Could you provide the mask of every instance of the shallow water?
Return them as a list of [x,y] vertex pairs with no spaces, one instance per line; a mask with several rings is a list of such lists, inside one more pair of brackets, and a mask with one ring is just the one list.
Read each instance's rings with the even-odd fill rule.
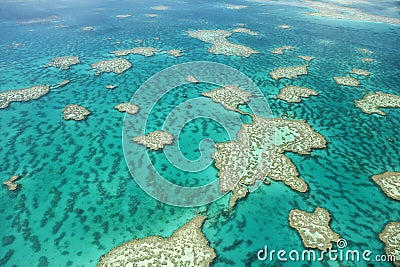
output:
[[[204,224],[203,231],[218,255],[214,266],[263,266],[255,254],[267,244],[271,249],[304,249],[299,234],[288,224],[288,214],[294,207],[311,212],[319,205],[332,214],[331,228],[347,241],[350,249],[371,250],[374,255],[384,253],[384,246],[377,236],[389,221],[399,221],[400,203],[388,198],[371,179],[371,175],[388,171],[399,171],[400,115],[398,109],[386,109],[387,116],[367,115],[354,107],[354,101],[368,92],[378,91],[399,94],[400,70],[398,44],[400,31],[398,26],[306,17],[298,12],[307,9],[275,4],[258,4],[254,2],[237,2],[250,7],[240,10],[227,10],[222,3],[168,1],[169,10],[158,11],[148,8],[162,3],[118,3],[112,1],[93,3],[55,4],[46,9],[29,9],[28,5],[3,3],[0,24],[0,91],[27,87],[38,84],[56,84],[69,78],[71,83],[36,100],[22,103],[11,103],[8,108],[0,111],[0,176],[4,180],[15,174],[21,174],[20,189],[13,193],[2,187],[0,214],[2,244],[0,266],[94,266],[102,254],[130,239],[154,235],[168,236],[205,207],[184,208],[165,205],[148,196],[136,183],[130,174],[124,158],[122,143],[123,114],[114,109],[115,104],[129,101],[141,84],[159,71],[179,63],[202,60],[222,63],[237,69],[252,79],[263,93],[275,116],[290,115],[297,119],[305,120],[328,141],[327,149],[313,151],[311,156],[288,154],[311,189],[306,193],[296,193],[277,181],[261,186],[227,214],[221,212],[228,207],[229,195],[206,206],[210,218]],[[259,37],[236,33],[229,38],[231,42],[247,45],[261,53],[244,58],[211,54],[207,52],[209,45],[186,35],[187,30],[210,29],[234,29],[237,23],[245,23],[247,28],[259,32]],[[136,46],[151,46],[161,50],[182,49],[184,56],[177,58],[160,53],[148,58],[138,55],[125,56],[134,66],[121,75],[107,74],[95,75],[89,64],[115,57],[108,52]],[[185,125],[180,137],[181,152],[191,160],[199,158],[199,141],[206,137],[220,143],[230,138],[220,125],[198,118]],[[168,164],[162,152],[150,152],[156,167],[166,173],[173,182],[190,186],[202,185],[217,178],[217,170],[212,163],[200,173],[188,174]],[[215,87],[206,84],[179,88],[157,104],[151,118],[148,131],[161,127],[172,106],[181,103]],[[268,74],[273,68],[305,64],[297,55],[315,56],[309,67],[309,74],[294,80],[274,81]],[[298,103],[288,103],[274,98],[281,88],[290,84],[312,88],[320,94]],[[358,88],[338,86],[332,78],[349,72],[353,68],[367,69],[373,74],[369,77],[356,77],[362,82]],[[61,110],[69,103],[81,104],[93,113],[84,122],[63,121]],[[65,70],[43,67],[52,57],[78,54],[82,63]],[[60,19],[45,23],[20,25],[18,21],[51,16],[56,14]],[[296,48],[280,56],[269,53],[273,48],[291,44]],[[371,55],[359,53],[359,46],[374,51]],[[322,262],[311,266],[339,266],[333,262]],[[363,64],[361,57],[373,57],[376,62]],[[277,27],[283,23],[294,27],[286,30]],[[85,32],[80,29],[85,26],[93,26],[94,30]],[[108,84],[119,85],[115,90],[105,89]],[[127,18],[114,18],[119,14],[133,14]],[[373,263],[377,266],[390,266],[390,263]],[[145,17],[149,13],[160,14],[153,18]],[[286,263],[284,265],[299,266],[303,263]],[[360,266],[356,263],[342,262],[351,266]]]

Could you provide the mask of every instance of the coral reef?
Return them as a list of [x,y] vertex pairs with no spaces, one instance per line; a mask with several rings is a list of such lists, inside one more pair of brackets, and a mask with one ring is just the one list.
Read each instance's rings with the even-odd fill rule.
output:
[[310,213],[296,209],[290,211],[289,218],[289,222],[290,226],[296,229],[299,233],[303,242],[304,246],[308,248],[317,248],[322,251],[328,249],[332,249],[332,242],[337,242],[340,238],[338,234],[336,233],[330,228],[329,223],[331,219],[330,215],[327,210],[317,207],[314,212]]
[[400,266],[400,222],[389,222],[384,229],[379,235],[380,240],[385,243],[385,251],[388,256],[395,257],[394,264],[396,266]]
[[136,47],[131,49],[125,50],[117,50],[110,53],[117,55],[115,56],[124,56],[130,54],[137,54],[142,55],[148,57],[153,56],[156,52],[160,52],[162,51],[152,47]]
[[276,95],[276,98],[289,102],[301,102],[303,96],[307,98],[311,96],[316,96],[319,94],[316,91],[305,87],[295,86],[290,85],[281,89],[279,94]]
[[133,141],[137,143],[145,146],[153,150],[156,150],[161,149],[167,144],[172,144],[173,140],[173,136],[169,133],[161,130],[156,130],[158,131],[151,132],[147,134],[142,136],[138,136],[133,138]]
[[291,50],[295,48],[292,46],[281,46],[283,47],[274,48],[272,51],[273,54],[284,54],[286,50]]
[[0,92],[0,109],[7,108],[11,102],[20,102],[38,99],[39,98],[44,95],[48,93],[50,89],[50,87],[46,85],[38,85],[36,86],[31,86],[33,87],[19,89],[11,90]]
[[80,63],[80,61],[78,57],[76,56],[65,56],[61,57],[58,57],[54,58],[48,63],[43,67],[54,67],[59,68],[65,70],[70,68],[70,66],[75,65]]
[[350,73],[362,76],[369,76],[371,73],[369,71],[360,69],[353,68],[350,72]]
[[174,232],[171,237],[165,238],[158,236],[151,236],[141,239],[134,239],[113,249],[105,255],[101,257],[97,267],[117,266],[209,266],[216,257],[214,250],[209,246],[209,242],[201,231],[201,228],[206,217],[201,216],[197,216]]
[[199,83],[199,81],[196,77],[192,75],[189,75],[185,77],[185,81],[187,82],[194,83]]
[[10,177],[7,181],[3,182],[3,185],[5,185],[9,187],[7,188],[11,191],[15,191],[18,187],[19,184],[15,182],[15,181],[19,179],[21,177],[18,175],[14,175]]
[[356,87],[360,85],[360,82],[356,79],[351,77],[343,76],[335,76],[333,78],[337,84],[341,85],[348,86]]
[[371,114],[375,113],[381,115],[387,115],[379,108],[400,108],[400,96],[391,94],[388,94],[380,92],[377,92],[373,94],[367,94],[360,100],[355,100],[355,105],[356,107],[361,109],[364,113]]
[[291,79],[296,78],[301,75],[307,75],[308,73],[307,66],[305,65],[303,66],[294,66],[282,68],[279,68],[275,69],[269,73],[271,77],[275,80],[278,80],[282,78],[286,78]]
[[299,55],[301,56],[296,56],[299,58],[309,62],[313,60],[315,58],[311,56],[305,56]]
[[220,54],[230,56],[235,56],[248,57],[254,54],[258,53],[258,52],[249,47],[242,45],[229,42],[227,38],[233,33],[225,30],[199,30],[197,31],[188,31],[188,35],[193,38],[195,38],[207,43],[212,44],[208,51],[214,54]]
[[240,28],[236,28],[231,31],[234,33],[243,33],[254,36],[258,36],[260,34],[256,32],[246,28],[238,27]]
[[236,10],[247,8],[248,6],[243,5],[239,5],[225,4],[225,6],[227,9]]
[[385,173],[377,175],[373,175],[372,178],[374,182],[378,185],[387,196],[395,200],[400,201],[400,172],[385,172]]
[[102,60],[94,64],[91,64],[91,67],[98,70],[100,73],[98,74],[105,72],[113,72],[117,74],[120,74],[132,67],[132,64],[127,60],[123,58],[114,58],[116,59],[106,60]]
[[221,103],[226,109],[240,112],[237,106],[246,103],[251,95],[250,93],[232,85],[226,85],[208,92],[203,92],[202,95],[210,98],[215,102]]
[[169,51],[168,49],[167,54],[175,57],[179,57],[182,56],[182,50],[174,49],[170,50]]
[[121,112],[125,112],[129,114],[135,114],[139,111],[139,107],[133,104],[129,103],[122,103],[120,104],[115,106],[115,110],[116,109]]
[[83,120],[90,114],[91,114],[87,109],[81,106],[74,104],[69,104],[62,110],[63,114],[63,118],[66,120],[74,120],[78,121]]

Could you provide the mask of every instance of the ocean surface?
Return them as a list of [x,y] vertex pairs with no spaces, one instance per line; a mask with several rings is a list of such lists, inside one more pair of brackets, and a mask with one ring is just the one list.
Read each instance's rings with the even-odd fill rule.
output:
[[[0,190],[1,266],[95,266],[101,255],[128,240],[154,235],[167,236],[200,212],[206,212],[209,217],[202,230],[217,254],[213,266],[264,266],[271,263],[257,260],[257,252],[266,245],[271,249],[300,250],[304,248],[298,233],[289,226],[288,215],[293,208],[311,212],[318,206],[325,208],[332,215],[331,228],[348,242],[347,249],[371,250],[373,255],[384,254],[384,246],[378,236],[388,222],[400,220],[400,204],[386,196],[370,176],[388,171],[400,171],[400,109],[384,109],[388,116],[368,115],[354,107],[354,100],[376,91],[400,95],[400,26],[376,23],[347,21],[306,16],[307,8],[274,3],[199,1],[53,1],[39,1],[35,5],[30,1],[1,1],[0,9],[0,91],[23,88],[41,84],[53,85],[70,78],[71,84],[52,90],[38,100],[11,103],[8,108],[0,110],[0,176],[3,181],[16,174],[21,175],[19,190],[11,192],[5,186]],[[274,116],[288,115],[292,118],[306,121],[327,140],[327,148],[314,150],[310,155],[287,154],[309,186],[308,193],[297,193],[278,181],[261,187],[229,209],[229,194],[212,203],[199,207],[180,207],[164,204],[147,195],[132,178],[124,158],[122,132],[125,114],[113,109],[120,102],[129,102],[142,83],[160,71],[177,64],[194,61],[207,61],[221,63],[236,69],[249,77],[262,91]],[[239,24],[244,23],[246,28],[258,32],[259,36],[236,33],[229,38],[231,42],[246,45],[260,52],[248,58],[212,54],[207,51],[209,45],[186,35],[188,30],[233,30]],[[219,123],[205,118],[197,118],[184,125],[178,142],[183,155],[192,161],[200,157],[199,144],[204,137],[217,142],[229,141],[229,135]],[[132,48],[138,46],[150,46],[161,50],[182,49],[184,56],[176,58],[165,53],[157,53],[151,57],[136,55],[125,56],[134,66],[122,74],[104,73],[96,77],[89,65],[104,59],[115,58],[111,51]],[[175,106],[216,87],[208,84],[188,84],[162,97],[149,117],[148,131],[162,128],[164,120]],[[196,173],[185,172],[169,164],[163,152],[148,152],[156,167],[176,184],[191,186],[203,185],[216,179],[218,171],[212,163]],[[306,64],[298,55],[309,55],[316,58],[310,64],[309,73],[293,80],[274,81],[268,74],[274,68]],[[284,85],[307,86],[320,94],[295,104],[273,98]],[[345,75],[353,68],[365,69],[373,73],[368,77],[356,77],[362,82],[359,87],[338,86],[331,77]],[[64,121],[62,111],[67,104],[80,104],[92,112],[85,121]],[[321,262],[280,262],[274,258],[272,266],[367,266],[367,263],[325,261]],[[81,63],[64,70],[42,67],[54,57],[78,55]],[[289,44],[296,48],[281,55],[271,54],[271,49]],[[248,5],[247,9],[231,10],[226,8],[225,4]],[[156,5],[168,6],[168,10],[151,10]],[[374,54],[362,54],[357,48],[370,49]],[[372,57],[376,62],[364,63],[362,57]],[[391,266],[390,263],[373,262],[373,266]],[[108,84],[119,85],[115,90],[105,89]],[[290,29],[278,28],[283,24],[292,25]],[[132,14],[125,18],[115,18],[121,14]],[[89,31],[82,31],[85,26],[94,27]],[[144,14],[159,14],[149,18]],[[37,18],[48,18],[34,23]]]

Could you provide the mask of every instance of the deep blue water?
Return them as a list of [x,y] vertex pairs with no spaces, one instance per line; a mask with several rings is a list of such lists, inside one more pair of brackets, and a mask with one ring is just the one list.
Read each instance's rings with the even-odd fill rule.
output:
[[[131,239],[154,235],[168,236],[177,228],[194,217],[197,211],[206,209],[209,217],[202,229],[218,256],[214,266],[262,266],[255,253],[266,245],[274,249],[302,249],[303,245],[297,232],[288,225],[288,213],[295,208],[311,211],[320,205],[332,214],[331,228],[347,240],[350,249],[370,250],[375,254],[384,254],[384,246],[377,237],[388,221],[399,221],[400,205],[387,197],[371,179],[371,175],[388,171],[400,171],[400,114],[398,109],[386,109],[387,116],[367,115],[354,107],[354,101],[368,92],[380,91],[400,95],[399,26],[308,17],[301,13],[308,9],[271,3],[236,2],[250,7],[240,10],[227,10],[222,2],[189,1],[145,2],[115,1],[84,1],[39,2],[34,6],[29,2],[1,2],[0,7],[0,91],[27,87],[38,84],[55,84],[70,78],[71,83],[34,101],[15,103],[0,111],[0,176],[5,181],[10,175],[21,174],[20,189],[10,193],[5,186],[0,191],[1,202],[0,217],[2,243],[0,265],[9,266],[95,266],[100,256],[116,246]],[[144,193],[131,176],[125,162],[121,138],[124,115],[113,109],[120,102],[129,102],[140,85],[159,71],[176,64],[200,60],[222,63],[239,70],[253,80],[263,93],[275,116],[289,115],[307,122],[327,139],[328,148],[313,151],[312,156],[288,155],[297,167],[301,177],[308,183],[310,190],[304,194],[295,192],[277,181],[259,188],[227,213],[229,195],[205,207],[183,208],[162,204]],[[259,36],[232,34],[231,42],[247,45],[262,53],[246,58],[211,54],[207,52],[209,45],[186,35],[187,30],[212,29],[232,30],[239,23],[245,23],[247,28],[259,32]],[[161,50],[182,49],[184,56],[177,58],[162,53],[146,58],[140,55],[125,56],[134,66],[121,75],[107,74],[95,76],[89,65],[103,59],[113,59],[112,51],[136,46],[151,46]],[[179,140],[182,151],[191,161],[199,157],[199,141],[206,137],[220,143],[229,139],[221,125],[204,119],[190,121],[184,128]],[[215,87],[208,85],[186,85],[158,102],[151,116],[149,131],[162,126],[163,120],[174,106]],[[168,174],[171,181],[192,186],[204,184],[217,178],[217,169],[211,164],[201,173],[189,174],[169,165],[162,153],[150,152],[156,167]],[[309,68],[309,75],[293,80],[274,81],[268,74],[274,68],[305,63],[296,55],[310,55],[315,57]],[[289,84],[306,86],[319,92],[319,96],[291,104],[274,98],[281,88]],[[367,69],[373,74],[369,77],[359,77],[362,86],[355,88],[338,86],[331,77],[348,73],[353,68]],[[81,104],[93,112],[86,121],[63,121],[61,110],[69,103]],[[82,63],[65,70],[43,67],[51,58],[64,55],[78,55]],[[56,20],[45,23],[19,24],[24,20],[50,17],[57,16]],[[270,50],[284,45],[296,47],[284,55],[273,55]],[[163,11],[150,10],[155,5],[167,5],[170,9]],[[359,46],[374,51],[371,55],[359,53]],[[333,262],[323,262],[311,266],[340,266]],[[372,63],[360,62],[361,57],[373,57],[376,61]],[[117,84],[115,91],[105,89],[106,84]],[[283,23],[294,27],[287,30],[277,28]],[[84,26],[93,26],[93,31],[81,31]],[[114,18],[119,14],[132,14],[127,18]],[[362,266],[355,263],[344,262],[345,266]],[[160,14],[154,18],[145,17],[148,13]],[[391,266],[387,263],[373,263],[377,266]],[[285,265],[299,266],[303,263],[286,263]]]

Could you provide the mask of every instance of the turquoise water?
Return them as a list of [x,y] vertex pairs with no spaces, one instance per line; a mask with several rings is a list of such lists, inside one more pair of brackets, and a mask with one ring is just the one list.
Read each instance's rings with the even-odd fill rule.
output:
[[[34,8],[28,4],[2,3],[0,27],[0,91],[27,87],[38,84],[56,84],[68,78],[71,83],[36,100],[23,103],[13,103],[6,109],[0,111],[0,176],[4,180],[15,174],[21,174],[20,189],[10,193],[5,186],[0,191],[1,200],[0,217],[2,243],[0,266],[95,266],[100,256],[116,246],[131,239],[153,235],[169,236],[174,230],[195,216],[196,212],[206,210],[209,218],[204,224],[203,231],[218,255],[214,266],[263,266],[255,254],[267,244],[271,249],[301,250],[303,246],[298,234],[288,223],[289,210],[296,208],[312,212],[318,205],[332,213],[331,228],[347,241],[349,249],[370,250],[375,254],[383,254],[384,245],[379,241],[378,235],[389,221],[399,221],[400,205],[387,197],[371,180],[371,175],[388,171],[400,171],[400,117],[398,109],[387,109],[387,116],[367,115],[354,107],[354,101],[368,92],[380,91],[399,94],[400,75],[399,26],[343,21],[307,17],[299,13],[307,9],[282,5],[239,2],[250,7],[240,10],[227,10],[222,2],[197,2],[137,3],[106,1],[93,3],[54,3],[47,7],[44,2]],[[309,156],[288,154],[311,189],[305,194],[294,192],[278,182],[263,186],[238,203],[233,210],[228,209],[229,195],[205,207],[185,208],[164,205],[144,193],[131,176],[125,162],[121,138],[124,115],[113,108],[116,104],[129,101],[141,84],[159,71],[176,64],[198,60],[222,63],[239,70],[252,79],[264,94],[275,116],[289,115],[306,121],[327,139],[327,149],[316,150]],[[235,33],[229,38],[232,42],[247,45],[262,53],[246,58],[213,55],[207,52],[209,45],[187,36],[186,30],[211,29],[234,29],[238,23],[245,23],[247,28],[260,33],[257,37]],[[184,56],[177,58],[162,53],[148,58],[138,55],[125,56],[134,66],[121,75],[109,74],[95,75],[89,64],[115,57],[108,52],[144,45],[162,50],[182,49]],[[191,161],[199,157],[199,141],[206,137],[218,142],[226,141],[229,136],[219,124],[204,119],[190,121],[184,128],[179,139],[183,154]],[[217,171],[212,164],[198,174],[188,174],[168,165],[163,153],[151,151],[150,156],[159,170],[164,168],[173,182],[190,186],[202,185],[216,178]],[[214,87],[208,85],[188,86],[157,103],[148,131],[159,128],[172,107]],[[296,55],[310,55],[315,57],[309,68],[309,75],[293,80],[274,81],[268,74],[273,68],[304,64]],[[274,98],[281,88],[289,84],[309,87],[319,92],[319,96],[291,104]],[[373,74],[369,77],[358,77],[362,86],[355,88],[337,86],[332,77],[348,73],[352,68],[367,69]],[[86,121],[63,121],[61,110],[70,102],[82,105],[92,112]],[[82,63],[65,70],[41,67],[55,56],[78,55]],[[21,25],[17,21],[58,15],[57,20],[46,23]],[[296,48],[281,55],[270,54],[271,49],[290,44]],[[281,263],[275,260],[273,266],[300,266],[304,263]],[[169,10],[157,11],[149,8],[161,4],[169,6]],[[311,266],[339,266],[336,262],[322,262]],[[371,55],[359,53],[359,46],[374,51]],[[374,63],[362,63],[361,57],[374,57]],[[281,24],[293,25],[289,30],[278,29]],[[107,84],[119,85],[115,90],[104,89]],[[119,14],[133,14],[125,19],[114,18]],[[82,32],[83,26],[94,26],[92,31]],[[153,19],[143,15],[149,13],[160,14]],[[343,265],[364,266],[354,263],[344,261]],[[375,266],[390,266],[390,263],[374,263]]]

